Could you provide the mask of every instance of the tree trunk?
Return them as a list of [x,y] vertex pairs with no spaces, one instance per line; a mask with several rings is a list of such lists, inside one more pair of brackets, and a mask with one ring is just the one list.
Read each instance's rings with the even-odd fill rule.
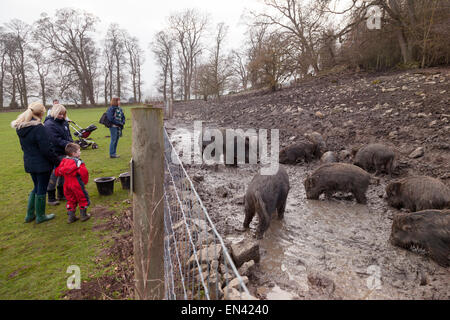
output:
[[412,59],[412,48],[411,44],[408,44],[405,38],[405,36],[402,30],[400,28],[396,30],[397,36],[397,37],[401,51],[402,57],[405,64],[411,61]]
[[116,78],[117,86],[117,97],[119,97],[120,99],[121,93],[121,88],[120,71],[120,62],[117,56],[116,63],[116,74],[117,80]]

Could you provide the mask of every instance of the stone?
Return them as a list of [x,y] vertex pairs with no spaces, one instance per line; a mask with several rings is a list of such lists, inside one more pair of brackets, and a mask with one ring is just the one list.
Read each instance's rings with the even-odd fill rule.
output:
[[[209,246],[198,251],[197,252],[198,259],[200,264],[211,264],[214,260],[218,260],[220,257],[222,253],[222,246],[219,244],[216,245],[214,244]],[[193,254],[190,258],[187,263],[188,266],[191,266],[196,265],[195,255]]]
[[212,272],[209,276],[207,280],[207,284],[209,293],[210,299],[215,300],[221,300],[224,294],[222,287],[221,276],[215,272]]
[[424,149],[423,147],[419,147],[410,154],[409,157],[413,159],[421,157],[424,155]]
[[227,291],[224,291],[224,299],[227,300],[258,300],[258,299],[251,295],[244,292],[242,292],[242,293],[237,290],[233,288]]
[[321,119],[323,119],[325,116],[322,112],[318,111],[315,113],[315,116]]
[[253,260],[249,260],[251,261],[246,262],[240,267],[238,271],[241,276],[249,277],[254,272],[256,264],[255,263]]
[[253,240],[245,239],[237,243],[231,245],[231,255],[234,262],[237,268],[241,267],[244,263],[248,261],[253,260],[258,264],[260,260],[259,243]]

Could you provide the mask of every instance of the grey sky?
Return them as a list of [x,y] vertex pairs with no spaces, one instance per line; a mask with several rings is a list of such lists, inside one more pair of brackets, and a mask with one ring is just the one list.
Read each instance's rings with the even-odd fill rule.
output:
[[157,69],[153,61],[154,59],[149,48],[149,44],[152,40],[153,35],[167,25],[167,17],[172,13],[188,8],[196,8],[201,11],[209,14],[211,22],[211,29],[217,22],[224,22],[229,26],[228,43],[228,48],[237,48],[242,42],[245,30],[245,26],[240,18],[243,12],[260,7],[260,0],[192,0],[188,1],[182,0],[163,0],[159,1],[131,0],[78,0],[74,1],[66,0],[0,0],[0,25],[6,23],[15,18],[31,24],[38,19],[41,13],[46,12],[52,17],[57,9],[68,7],[84,10],[97,16],[100,20],[97,29],[99,37],[103,38],[109,25],[113,23],[117,23],[132,35],[138,37],[141,45],[146,53],[145,57],[146,61],[143,70],[143,75],[145,83],[144,88],[145,94],[155,94],[154,84],[156,80]]

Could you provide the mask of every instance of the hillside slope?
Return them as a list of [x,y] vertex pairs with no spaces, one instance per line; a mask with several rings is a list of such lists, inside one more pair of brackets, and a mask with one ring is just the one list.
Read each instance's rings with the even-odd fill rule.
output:
[[[215,123],[224,127],[250,129],[280,129],[281,144],[285,146],[303,138],[303,134],[310,131],[317,131],[325,137],[330,150],[338,151],[351,149],[370,142],[381,142],[394,147],[398,155],[398,174],[402,176],[409,174],[425,174],[443,179],[446,183],[450,182],[450,68],[430,69],[380,73],[362,73],[340,74],[306,80],[291,87],[275,92],[260,91],[226,96],[220,100],[180,102],[174,105],[175,117],[186,121],[201,120]],[[425,156],[414,159],[409,157],[410,153],[419,147],[424,147]]]

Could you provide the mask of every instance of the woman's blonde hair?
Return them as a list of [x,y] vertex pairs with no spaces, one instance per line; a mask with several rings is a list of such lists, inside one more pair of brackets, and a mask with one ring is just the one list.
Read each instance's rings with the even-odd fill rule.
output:
[[27,110],[19,115],[15,120],[11,122],[11,127],[14,128],[19,128],[23,124],[31,121],[32,118],[38,118],[41,122],[46,110],[44,105],[40,102],[33,102],[28,106]]
[[56,119],[61,112],[63,112],[65,115],[67,112],[66,108],[62,105],[61,104],[57,104],[53,106],[49,115],[55,119]]

